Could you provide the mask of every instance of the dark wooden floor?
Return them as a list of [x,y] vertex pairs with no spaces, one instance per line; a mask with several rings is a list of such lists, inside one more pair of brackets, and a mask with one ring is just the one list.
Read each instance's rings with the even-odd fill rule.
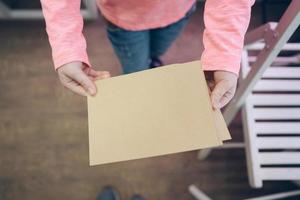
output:
[[[54,200],[58,199],[81,200],[93,200],[100,189],[106,185],[115,185],[120,191],[123,199],[128,200],[133,193],[141,193],[149,200],[193,200],[186,188],[191,184],[195,184],[214,199],[219,200],[236,200],[274,192],[286,191],[297,187],[289,182],[267,182],[262,189],[251,189],[248,183],[246,171],[245,155],[243,149],[229,150],[215,150],[206,161],[196,160],[196,151],[160,157],[89,167],[88,162],[87,108],[86,99],[73,94],[63,88],[58,81],[56,74],[53,70],[49,46],[42,22],[2,22],[0,24],[0,192],[0,200]],[[120,74],[120,67],[106,36],[103,20],[86,23],[85,32],[88,42],[88,50],[93,66],[98,69],[110,70],[114,76]],[[197,12],[192,18],[185,31],[164,57],[166,63],[184,62],[199,59],[203,47],[201,41],[203,24],[201,15],[204,7],[200,6]],[[238,118],[230,128],[235,140],[242,140],[242,128]],[[259,7],[256,7],[251,26],[255,26],[260,23]]]

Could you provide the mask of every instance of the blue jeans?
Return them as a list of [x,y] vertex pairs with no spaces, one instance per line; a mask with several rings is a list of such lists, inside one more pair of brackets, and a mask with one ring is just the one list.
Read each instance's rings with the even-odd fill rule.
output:
[[123,69],[123,73],[126,74],[143,70],[149,69],[149,65],[151,61],[151,58],[158,58],[165,53],[172,43],[179,35],[183,29],[187,22],[190,15],[194,12],[196,8],[196,4],[192,6],[192,7],[183,18],[176,22],[165,27],[147,30],[137,31],[131,31],[123,29],[109,22],[108,21],[107,30],[108,37],[112,44],[114,50],[121,64]]

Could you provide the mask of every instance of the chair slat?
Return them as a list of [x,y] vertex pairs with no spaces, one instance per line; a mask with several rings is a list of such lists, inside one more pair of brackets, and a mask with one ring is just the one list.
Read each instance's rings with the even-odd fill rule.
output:
[[261,177],[262,179],[267,180],[299,180],[300,178],[300,168],[262,168],[260,171]]
[[255,86],[253,90],[253,91],[257,92],[266,91],[281,91],[279,92],[285,91],[300,92],[300,80],[260,80]]
[[260,137],[256,139],[257,147],[260,149],[296,149],[300,149],[300,136],[296,137],[292,136],[288,137]]
[[252,103],[255,105],[260,105],[264,106],[273,105],[287,105],[300,106],[300,94],[252,94],[250,98],[251,98]]
[[253,113],[254,119],[259,120],[269,120],[267,119],[274,120],[288,120],[286,119],[296,120],[300,119],[300,108],[254,108]]
[[258,155],[258,159],[259,159],[261,164],[300,164],[300,152],[260,152]]
[[300,78],[300,67],[290,67],[282,66],[284,67],[278,66],[273,66],[269,68],[264,72],[263,78]]
[[262,134],[300,134],[300,122],[257,122],[254,127],[252,127],[254,130],[254,132]]

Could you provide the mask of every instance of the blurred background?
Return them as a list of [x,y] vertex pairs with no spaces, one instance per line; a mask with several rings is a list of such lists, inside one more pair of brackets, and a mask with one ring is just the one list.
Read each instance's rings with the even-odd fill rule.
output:
[[[197,151],[176,154],[152,158],[89,167],[88,145],[87,108],[86,98],[75,95],[61,86],[53,66],[50,47],[45,30],[45,24],[42,17],[39,0],[1,0],[0,5],[0,181],[0,200],[36,200],[40,199],[49,200],[57,199],[88,200],[93,200],[102,187],[108,185],[116,186],[124,199],[128,199],[132,194],[137,193],[141,194],[150,200],[191,200],[195,198],[188,191],[189,184],[194,184],[214,200],[229,200],[242,199],[300,188],[296,183],[288,181],[266,181],[262,188],[254,189],[249,185],[245,152],[243,148],[220,150],[215,150],[204,160],[197,159]],[[90,4],[82,4],[83,13],[86,18],[84,32],[88,46],[88,52],[92,65],[99,70],[109,70],[113,76],[120,75],[121,71],[120,65],[107,38],[104,20]],[[202,39],[204,2],[199,1],[196,10],[184,31],[172,46],[163,59],[166,64],[191,61],[199,59],[203,48]],[[257,1],[253,8],[249,31],[269,21],[278,21],[290,3],[288,0],[269,0],[267,1]],[[244,141],[241,116],[239,113],[229,127],[234,141]],[[291,42],[300,42],[299,29],[292,37]],[[300,196],[284,199],[300,199]]]

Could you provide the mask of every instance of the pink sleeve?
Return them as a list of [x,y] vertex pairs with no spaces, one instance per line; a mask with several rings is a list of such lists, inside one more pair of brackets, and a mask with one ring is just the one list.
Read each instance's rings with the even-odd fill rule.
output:
[[80,61],[85,63],[90,66],[86,50],[86,42],[82,33],[83,24],[83,20],[80,11],[80,0],[41,0],[42,8],[46,23],[46,30],[48,34],[50,44],[52,48],[52,53],[55,69],[57,69],[64,64],[69,63],[75,61]]
[[249,24],[251,12],[251,6],[254,4],[254,0],[207,0],[205,7],[204,18],[205,28],[203,37],[204,47],[204,51],[201,58],[203,69],[208,71],[221,70],[232,72],[238,75],[240,66],[241,56],[244,40],[244,36]]

